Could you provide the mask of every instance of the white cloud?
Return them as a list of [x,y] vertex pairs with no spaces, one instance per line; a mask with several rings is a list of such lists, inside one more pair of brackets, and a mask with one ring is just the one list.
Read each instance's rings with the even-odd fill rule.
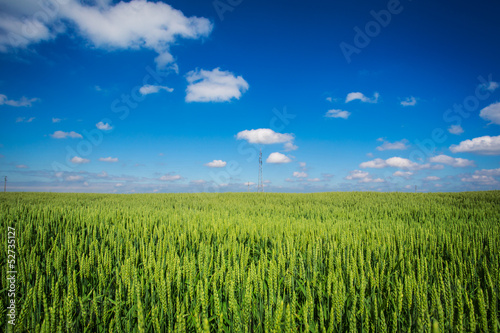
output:
[[99,158],[99,161],[106,162],[115,163],[119,161],[118,158],[108,157],[104,157],[106,158]]
[[452,134],[458,135],[463,133],[464,132],[463,128],[459,125],[452,125],[448,128],[448,132]]
[[71,159],[71,161],[72,163],[79,164],[89,163],[91,161],[88,159],[83,158],[76,156]]
[[452,145],[449,149],[454,153],[458,153],[465,152],[474,153],[482,155],[500,155],[500,136],[485,136],[474,138],[470,140],[461,141],[459,145]]
[[170,65],[176,69],[174,57],[170,52],[170,46],[177,43],[179,39],[196,39],[210,35],[213,26],[207,18],[187,17],[181,12],[162,2],[149,2],[138,0],[133,0],[129,2],[120,2],[112,6],[99,7],[82,5],[78,2],[72,1],[61,8],[64,16],[74,22],[82,35],[86,37],[97,47],[108,49],[138,49],[142,48],[154,50],[158,55],[155,60],[159,68],[163,68]]
[[434,176],[429,176],[423,179],[426,181],[435,181],[440,180],[440,177]]
[[228,71],[221,71],[220,68],[216,68],[211,71],[205,70],[198,70],[187,73],[186,78],[189,84],[186,90],[185,102],[224,102],[229,101],[234,98],[239,100],[242,94],[248,90],[249,86],[242,76],[236,76],[232,73]]
[[290,163],[291,161],[291,159],[287,156],[278,152],[275,152],[270,154],[266,161],[268,163],[277,164]]
[[168,175],[164,175],[160,177],[160,180],[165,181],[176,181],[181,179],[183,178],[179,175],[170,175],[166,174]]
[[31,117],[27,119],[24,117],[18,117],[15,122],[18,123],[23,122],[27,123],[31,123],[35,118],[36,117]]
[[413,172],[407,171],[399,171],[399,170],[395,172],[394,171],[393,176],[398,177],[408,178],[412,176],[413,174]]
[[306,168],[306,162],[299,162],[299,166],[302,168]]
[[64,179],[67,181],[79,181],[84,180],[84,177],[80,175],[69,175]]
[[21,168],[19,169],[27,168],[29,167],[23,164],[19,164],[21,165],[16,165],[16,168]]
[[461,178],[461,182],[473,183],[477,185],[495,185],[499,184],[499,182],[491,176],[485,175],[473,174],[475,175],[468,176]]
[[156,93],[160,91],[160,90],[164,90],[168,92],[172,92],[174,88],[170,88],[166,86],[154,85],[143,85],[139,90],[139,91],[142,95],[146,95]]
[[201,179],[199,180],[193,180],[189,183],[195,184],[199,184],[197,185],[204,184],[207,182],[205,180]]
[[108,175],[108,173],[104,171],[103,171],[99,174],[97,174],[97,177],[102,178],[106,178]]
[[495,91],[496,89],[500,87],[498,83],[493,81],[491,81],[486,84],[482,84],[481,86],[485,89],[491,92]]
[[305,172],[299,172],[295,171],[297,172],[293,172],[293,177],[300,178],[307,178],[308,176],[309,175]]
[[423,164],[423,165],[413,162],[408,159],[399,157],[392,157],[385,160],[378,158],[371,161],[364,162],[360,164],[360,168],[379,168],[394,167],[404,169],[411,169],[415,170],[431,168],[430,164]]
[[454,158],[450,156],[444,155],[439,155],[430,158],[429,161],[433,163],[440,163],[452,166],[453,167],[474,167],[475,165],[474,161],[461,158]]
[[309,182],[319,182],[323,181],[319,178],[311,178],[306,180]]
[[345,179],[350,180],[357,179],[361,179],[365,178],[369,176],[369,173],[361,170],[354,170],[350,172],[348,176],[345,177]]
[[474,174],[479,175],[483,175],[496,177],[500,177],[500,168],[496,168],[498,169],[486,169],[476,170]]
[[220,160],[212,160],[214,161],[205,164],[205,166],[207,166],[213,168],[221,168],[226,166],[227,164],[227,162]]
[[400,104],[403,106],[412,106],[416,105],[417,101],[415,98],[416,97],[410,96],[412,97],[409,97],[402,101],[401,102]]
[[377,103],[379,97],[379,93],[375,92],[374,95],[375,96],[371,99],[365,96],[363,93],[359,92],[352,92],[347,95],[345,102],[346,103],[356,100],[359,100],[363,102],[370,103]]
[[490,122],[494,124],[500,125],[500,102],[498,102],[490,105],[484,108],[480,111],[480,117],[486,120],[492,121]]
[[108,123],[104,123],[101,121],[96,124],[96,127],[100,130],[108,131],[110,130],[114,128]]
[[[0,94],[0,105],[7,105],[15,107],[31,107],[33,102],[40,100],[37,98],[31,98],[29,99],[23,96],[21,99],[17,100],[9,100],[6,95],[2,94]],[[1,22],[0,25],[0,31],[2,27],[2,26]],[[0,38],[0,42],[1,44],[1,40]]]
[[82,135],[73,131],[70,132],[56,131],[52,134],[50,134],[51,137],[57,139],[64,139],[69,137],[72,138],[83,138]]
[[252,186],[256,184],[253,182],[246,182],[242,185],[248,186]]
[[284,150],[288,152],[289,151],[293,151],[298,149],[298,146],[297,146],[290,142],[288,142],[284,144]]
[[382,141],[384,143],[380,146],[376,147],[376,149],[380,151],[391,150],[405,150],[409,147],[406,144],[408,141],[405,139],[391,143],[391,142],[383,140],[382,138],[379,138],[378,141]]
[[348,118],[351,114],[350,112],[342,110],[336,109],[331,109],[333,110],[329,110],[325,115],[325,117],[332,118],[337,118],[348,119]]
[[52,122],[54,123],[58,123],[62,121],[62,119],[58,118],[52,118]]
[[361,183],[382,183],[386,181],[381,178],[378,178],[374,179],[370,177],[365,177],[367,178],[364,178],[358,181]]
[[283,134],[275,132],[272,129],[262,128],[260,129],[245,130],[237,133],[236,137],[238,140],[243,139],[253,144],[273,144],[280,143],[293,142],[294,138],[293,134]]

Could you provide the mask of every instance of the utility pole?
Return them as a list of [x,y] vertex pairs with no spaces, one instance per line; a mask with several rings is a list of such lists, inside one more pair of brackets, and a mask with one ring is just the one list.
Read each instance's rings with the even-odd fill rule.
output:
[[4,194],[6,191],[6,186],[7,180],[7,176],[5,176],[4,181]]
[[258,188],[258,192],[263,192],[263,183],[262,166],[262,152],[260,149],[259,158],[259,171]]
[[417,185],[415,185],[415,193],[417,193]]

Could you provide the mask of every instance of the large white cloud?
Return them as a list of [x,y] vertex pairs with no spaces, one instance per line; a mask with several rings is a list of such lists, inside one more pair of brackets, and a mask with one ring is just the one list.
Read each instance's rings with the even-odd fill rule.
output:
[[221,71],[220,68],[216,68],[211,71],[205,70],[197,70],[187,73],[186,78],[189,84],[186,90],[185,102],[224,102],[229,101],[234,98],[239,100],[243,92],[248,90],[249,86],[242,76],[236,76],[232,73],[228,71]]
[[430,164],[420,164],[413,162],[408,159],[399,157],[392,157],[385,160],[378,158],[371,161],[364,162],[360,164],[360,168],[380,168],[393,167],[403,169],[410,169],[415,170],[431,168]]
[[475,166],[475,165],[474,161],[466,159],[460,158],[454,158],[450,156],[445,155],[441,155],[435,156],[430,158],[429,161],[435,163],[439,163],[449,165],[453,167],[471,167]]
[[500,125],[500,102],[495,103],[491,104],[490,105],[484,108],[480,111],[480,117],[484,119],[489,121],[494,124]]
[[498,136],[485,136],[474,138],[470,140],[466,140],[459,143],[459,145],[452,145],[449,149],[454,153],[460,153],[465,152],[474,153],[482,155],[500,155],[500,135]]
[[278,152],[275,152],[270,154],[266,161],[268,163],[275,164],[279,164],[290,163],[291,161],[291,159],[287,156]]
[[[62,22],[67,22],[76,27],[78,32],[96,47],[108,49],[138,49],[143,48],[153,50],[158,54],[155,60],[159,67],[170,65],[176,69],[174,58],[169,48],[181,39],[198,39],[209,35],[213,27],[212,23],[206,18],[194,17],[187,17],[181,12],[162,2],[148,2],[144,0],[133,0],[129,2],[120,2],[111,6],[111,1],[101,0],[95,1],[93,5],[86,5],[76,0],[52,1],[50,6],[46,1],[29,0],[23,1],[5,1],[0,21],[0,51],[7,51],[13,48],[24,48],[30,45],[55,38],[59,34],[67,29]],[[15,4],[15,2],[20,2],[25,4]],[[49,9],[44,11],[44,6]]]
[[258,129],[246,130],[237,133],[236,138],[239,140],[243,139],[253,144],[273,144],[282,143],[293,142],[294,138],[293,134],[284,134],[275,132],[271,129],[265,128]]
[[350,92],[346,97],[345,103],[348,103],[355,100],[360,100],[361,102],[372,103],[377,103],[379,97],[379,93],[374,93],[374,95],[371,99],[365,96],[363,93],[359,92]]

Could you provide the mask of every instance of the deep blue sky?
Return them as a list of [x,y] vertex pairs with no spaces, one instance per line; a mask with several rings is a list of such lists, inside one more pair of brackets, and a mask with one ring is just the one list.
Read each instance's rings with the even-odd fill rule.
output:
[[[36,1],[17,2],[0,0],[0,113],[2,124],[0,135],[0,175],[9,177],[9,191],[119,192],[238,191],[256,190],[258,175],[257,151],[262,148],[265,191],[291,192],[361,190],[410,191],[454,191],[500,189],[500,83],[499,3],[495,1],[319,1],[192,1],[134,2],[50,0],[52,11],[42,9]],[[366,27],[372,28],[367,45],[356,44],[357,30],[366,33]],[[372,14],[390,13],[390,22],[381,27]],[[358,48],[347,60],[340,45]],[[168,62],[156,60],[159,55],[173,56]],[[219,14],[214,4],[231,9]],[[276,114],[289,114],[285,124]],[[97,141],[85,133],[100,137]]]

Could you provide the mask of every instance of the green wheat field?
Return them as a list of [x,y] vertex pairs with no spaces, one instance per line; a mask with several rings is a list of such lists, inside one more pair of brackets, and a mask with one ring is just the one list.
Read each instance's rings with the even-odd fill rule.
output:
[[[0,251],[1,275],[0,330],[22,332],[499,332],[500,238],[500,191],[459,193],[374,193],[370,192],[295,194],[247,193],[208,194],[135,194],[131,195],[95,194],[0,193],[1,244]],[[15,327],[9,324],[8,233],[9,227],[15,230]]]

